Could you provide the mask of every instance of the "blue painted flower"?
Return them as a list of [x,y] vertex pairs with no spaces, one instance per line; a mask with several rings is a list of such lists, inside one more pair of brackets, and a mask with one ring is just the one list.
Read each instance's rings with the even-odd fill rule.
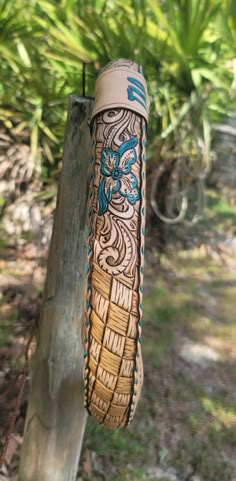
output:
[[98,189],[99,212],[97,213],[100,215],[104,214],[107,210],[109,202],[112,200],[112,195],[118,192],[129,201],[130,204],[134,205],[140,198],[140,194],[136,177],[131,171],[131,166],[136,162],[136,153],[135,148],[138,142],[137,136],[132,139],[125,141],[116,152],[109,148],[103,148],[101,156],[101,173],[104,177],[102,179]]

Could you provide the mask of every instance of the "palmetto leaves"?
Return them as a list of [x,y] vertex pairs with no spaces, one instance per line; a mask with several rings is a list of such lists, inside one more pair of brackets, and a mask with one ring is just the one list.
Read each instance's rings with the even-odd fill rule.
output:
[[95,76],[99,68],[112,59],[120,57],[130,57],[144,66],[152,101],[149,128],[149,144],[154,145],[158,136],[166,138],[175,134],[186,119],[194,125],[201,124],[204,132],[209,118],[216,116],[227,108],[227,97],[232,81],[232,74],[226,66],[226,60],[234,57],[236,39],[235,8],[234,0],[127,0],[112,1],[108,0],[27,0],[3,0],[0,4],[0,51],[1,61],[0,84],[0,118],[9,128],[19,132],[27,127],[30,133],[32,150],[36,153],[41,151],[49,164],[59,158],[62,141],[67,98],[70,92],[81,92],[82,61],[91,61],[87,69],[86,93],[93,96]]
[[161,41],[164,52],[164,58],[165,66],[180,87],[186,92],[191,91],[194,86],[194,80],[192,75],[192,71],[197,68],[205,67],[206,71],[208,65],[211,61],[212,56],[211,53],[214,46],[219,40],[219,36],[214,33],[213,22],[216,18],[220,6],[217,1],[213,2],[209,0],[167,0],[165,8],[161,8],[155,0],[147,0],[153,12],[153,17],[158,29],[153,28],[152,38],[155,39],[158,47],[159,35],[161,29],[165,34]]

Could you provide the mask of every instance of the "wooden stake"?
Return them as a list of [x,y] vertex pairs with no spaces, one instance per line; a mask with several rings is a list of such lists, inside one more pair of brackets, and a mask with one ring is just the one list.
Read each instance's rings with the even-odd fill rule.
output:
[[65,136],[63,163],[57,200],[57,205],[49,254],[44,299],[40,322],[37,349],[32,365],[32,377],[29,404],[26,420],[19,475],[19,481],[75,481],[86,421],[86,412],[83,405],[83,386],[82,371],[83,357],[81,337],[81,322],[83,314],[86,285],[87,245],[87,191],[91,141],[88,123],[92,111],[93,101],[85,97],[70,96],[68,118]]

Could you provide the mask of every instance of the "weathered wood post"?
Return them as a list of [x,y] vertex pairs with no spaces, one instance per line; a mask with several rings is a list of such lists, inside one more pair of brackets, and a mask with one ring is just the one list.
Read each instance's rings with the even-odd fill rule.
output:
[[53,231],[48,261],[46,285],[40,322],[37,349],[32,365],[32,377],[29,404],[25,428],[19,475],[19,481],[75,481],[86,420],[86,412],[83,405],[83,398],[81,321],[83,313],[86,284],[87,246],[87,190],[91,141],[88,123],[92,109],[93,101],[88,98],[73,95],[70,99],[64,149],[63,163],[59,187]]

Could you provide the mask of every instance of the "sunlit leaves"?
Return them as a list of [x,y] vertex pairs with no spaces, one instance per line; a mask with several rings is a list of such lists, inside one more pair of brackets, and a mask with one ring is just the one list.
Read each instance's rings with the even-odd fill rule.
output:
[[201,124],[203,135],[208,139],[207,121],[227,110],[227,101],[233,79],[233,73],[226,63],[235,57],[236,37],[236,4],[234,0],[119,0],[27,0],[0,0],[0,47],[1,67],[0,76],[1,120],[16,132],[28,127],[31,145],[34,152],[41,150],[50,163],[60,155],[58,148],[62,146],[67,98],[71,92],[81,93],[82,61],[90,61],[87,70],[86,92],[93,96],[95,78],[99,68],[112,59],[122,57],[131,58],[144,66],[151,97],[151,104],[149,128],[149,143],[154,145],[158,137],[167,138],[175,133],[185,121]]

